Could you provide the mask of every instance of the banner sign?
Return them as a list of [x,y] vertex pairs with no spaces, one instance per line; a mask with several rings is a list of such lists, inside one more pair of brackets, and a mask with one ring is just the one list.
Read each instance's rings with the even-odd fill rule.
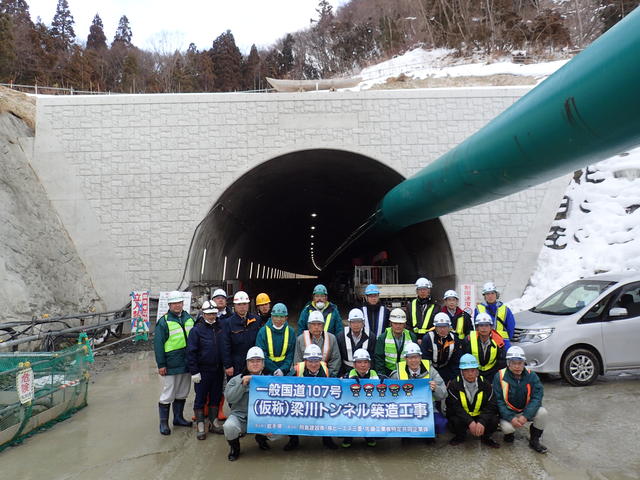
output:
[[132,333],[139,333],[141,329],[144,332],[149,332],[149,291],[134,291],[130,293],[131,299],[131,329]]
[[[159,298],[156,322],[161,317],[167,313],[168,309],[168,300],[170,292],[159,292]],[[180,292],[184,302],[183,309],[189,313],[190,313],[191,304],[192,292]]]
[[434,437],[433,406],[429,381],[425,379],[407,380],[373,380],[363,379],[359,382],[353,379],[295,377],[253,376],[250,383],[249,409],[247,431],[251,433],[264,433],[315,436],[376,437]]
[[460,284],[460,289],[461,295],[459,308],[466,312],[471,316],[473,321],[474,311],[476,306],[475,293],[475,284]]
[[18,371],[16,377],[16,387],[20,403],[24,404],[32,401],[34,394],[34,373],[31,368],[27,368]]

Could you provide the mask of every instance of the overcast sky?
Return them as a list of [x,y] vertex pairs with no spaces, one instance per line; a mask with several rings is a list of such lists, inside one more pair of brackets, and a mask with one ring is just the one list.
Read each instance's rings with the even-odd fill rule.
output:
[[[317,19],[316,7],[319,0],[123,0],[68,0],[70,10],[74,18],[77,41],[85,44],[91,22],[97,12],[102,19],[108,43],[112,41],[119,18],[123,15],[128,16],[133,34],[133,43],[140,48],[172,51],[176,48],[185,49],[192,41],[200,49],[209,48],[215,38],[228,29],[233,33],[237,44],[244,53],[248,53],[251,44],[255,43],[258,47],[270,45],[283,35],[309,26],[311,19]],[[50,25],[58,0],[27,0],[34,21],[39,15],[46,24]],[[329,0],[335,8],[346,0]]]

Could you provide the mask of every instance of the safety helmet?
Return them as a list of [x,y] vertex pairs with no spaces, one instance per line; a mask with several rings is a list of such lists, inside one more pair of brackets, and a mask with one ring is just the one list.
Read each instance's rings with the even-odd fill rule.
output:
[[418,344],[417,344],[413,342],[408,342],[405,346],[401,356],[406,357],[412,355],[422,355],[422,352]]
[[242,291],[238,291],[234,296],[233,301],[234,304],[245,304],[250,302],[249,296],[248,296],[246,292]]
[[406,321],[406,313],[400,308],[395,308],[390,312],[390,316],[389,318],[390,322],[395,323],[405,323]]
[[309,344],[305,349],[303,355],[303,359],[306,360],[320,360],[322,357],[322,352],[319,346],[315,344]]
[[366,349],[360,348],[355,351],[353,355],[353,361],[359,361],[364,360],[371,361],[371,358],[369,353]]
[[213,292],[212,299],[217,297],[220,296],[227,298],[227,296],[226,292],[222,289],[218,288]]
[[266,293],[261,293],[256,296],[256,306],[257,306],[270,303],[271,301],[269,297]]
[[211,301],[205,301],[202,306],[202,313],[206,314],[213,313],[218,313],[218,309],[215,304]]
[[351,309],[348,316],[348,320],[349,322],[356,321],[364,321],[364,315],[361,309],[357,308],[352,308],[354,309]]
[[315,286],[313,290],[313,295],[328,295],[328,292],[326,287],[322,284],[319,284]]
[[487,313],[485,312],[480,312],[475,318],[474,322],[476,326],[486,324],[493,325],[493,320],[491,316]]
[[286,306],[282,303],[276,303],[273,307],[271,313],[271,317],[275,316],[284,317],[288,316],[288,310]]
[[482,290],[482,294],[485,295],[485,294],[493,292],[498,293],[498,291],[494,283],[492,282],[487,282],[483,285]]
[[463,355],[462,355],[460,359],[459,367],[461,370],[466,369],[468,369],[479,368],[479,364],[476,358],[471,354],[467,353]]
[[432,282],[428,279],[424,277],[419,277],[421,278],[418,278],[415,284],[416,288],[427,288],[431,289],[432,287]]
[[367,295],[371,295],[380,294],[380,290],[379,290],[378,286],[377,286],[373,284],[369,284],[365,289],[364,294]]
[[433,325],[436,327],[445,326],[451,327],[451,321],[448,314],[443,312],[438,312],[434,317]]
[[526,357],[524,351],[521,347],[517,346],[511,346],[507,351],[506,355],[506,359],[507,361],[512,360],[517,360],[526,361]]
[[309,313],[308,319],[307,323],[320,323],[324,324],[325,320],[323,314],[319,311],[316,310]]
[[185,300],[184,299],[181,292],[177,291],[173,291],[169,293],[167,302],[169,303],[167,304],[183,302]]
[[246,356],[246,360],[255,359],[255,358],[259,358],[264,360],[265,356],[263,351],[260,347],[254,346],[249,349]]
[[444,294],[443,299],[445,300],[449,298],[454,298],[459,299],[459,297],[456,291],[454,290],[447,290]]

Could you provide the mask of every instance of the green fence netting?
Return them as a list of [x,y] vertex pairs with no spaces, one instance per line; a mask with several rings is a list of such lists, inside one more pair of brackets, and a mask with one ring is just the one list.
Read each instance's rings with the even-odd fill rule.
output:
[[[78,344],[70,348],[56,352],[22,352],[0,353],[0,451],[14,444],[20,443],[24,438],[67,418],[87,404],[88,378],[88,363],[93,361],[93,356],[84,334],[80,339]],[[32,391],[28,388],[32,384]]]

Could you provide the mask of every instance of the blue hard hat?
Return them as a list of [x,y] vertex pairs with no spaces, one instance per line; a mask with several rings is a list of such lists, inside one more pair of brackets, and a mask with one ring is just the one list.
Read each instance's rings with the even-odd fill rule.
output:
[[459,367],[461,369],[468,369],[479,368],[479,364],[476,358],[471,354],[468,353],[461,356]]
[[286,306],[282,303],[276,303],[273,307],[271,311],[271,316],[277,316],[284,317],[288,316],[288,310]]
[[327,289],[324,285],[320,284],[319,284],[314,287],[313,292],[314,295],[318,294],[321,295],[328,295],[328,293]]
[[379,289],[376,285],[372,284],[369,284],[365,289],[364,293],[365,295],[369,295],[380,294],[380,290]]

